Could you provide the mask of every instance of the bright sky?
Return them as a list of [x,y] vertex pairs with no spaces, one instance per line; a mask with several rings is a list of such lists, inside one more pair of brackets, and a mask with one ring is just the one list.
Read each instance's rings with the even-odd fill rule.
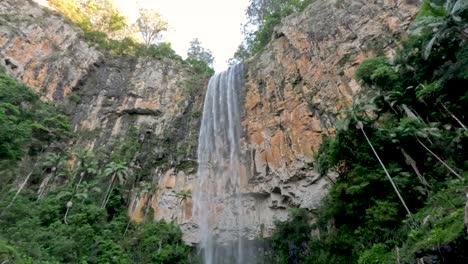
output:
[[191,40],[198,38],[204,48],[210,49],[215,57],[214,69],[218,72],[227,69],[227,60],[232,57],[243,37],[241,33],[241,24],[245,22],[245,13],[249,0],[114,0],[121,11],[132,19],[136,19],[138,15],[138,6],[157,9],[168,22],[170,28],[164,35],[163,40],[171,43],[174,50],[180,55],[185,58]]

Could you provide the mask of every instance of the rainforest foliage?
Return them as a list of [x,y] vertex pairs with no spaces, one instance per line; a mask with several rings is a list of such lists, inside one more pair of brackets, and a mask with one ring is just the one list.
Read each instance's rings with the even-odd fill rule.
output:
[[273,34],[274,27],[280,24],[283,18],[293,13],[302,11],[315,0],[250,0],[249,5],[246,11],[247,22],[243,26],[243,30],[244,40],[239,46],[233,57],[230,61],[232,65],[253,56],[263,49],[270,41]]
[[157,10],[143,8],[139,10],[139,17],[134,23],[130,22],[114,5],[111,0],[47,0],[50,5],[62,14],[74,24],[83,30],[85,40],[103,52],[115,55],[127,55],[141,57],[147,57],[166,58],[184,63],[190,65],[198,74],[211,75],[214,73],[212,66],[213,57],[210,62],[196,57],[189,57],[186,61],[172,49],[171,43],[160,41],[163,33],[168,29],[168,24]]
[[68,118],[62,114],[51,104],[42,102],[37,94],[25,86],[19,83],[1,71],[0,72],[0,164],[4,166],[13,165],[27,154],[34,155],[44,151],[50,143],[56,140],[68,138],[71,134],[70,132]]
[[270,239],[271,251],[269,257],[277,263],[468,263],[468,239],[464,222],[464,208],[468,191],[467,162],[468,139],[466,107],[468,103],[468,7],[467,1],[443,1],[431,0],[424,3],[407,39],[403,41],[395,57],[391,59],[383,57],[371,58],[363,62],[356,71],[356,78],[365,86],[365,91],[354,99],[342,113],[342,117],[334,137],[324,137],[314,165],[317,171],[323,175],[332,170],[339,174],[321,208],[313,212],[295,212],[287,223],[278,223],[277,231]]
[[[138,176],[129,164],[135,152],[137,136],[135,128],[111,153],[99,151],[95,153],[78,150],[71,152],[67,142],[73,138],[68,120],[57,107],[50,103],[42,102],[36,93],[3,73],[0,73],[0,248],[0,263],[188,263],[191,249],[182,242],[182,234],[178,226],[173,223],[149,221],[143,224],[131,223],[127,216],[131,185],[136,183]],[[149,184],[140,184],[134,189],[141,193],[149,192],[154,188]],[[148,211],[144,217],[151,220],[152,214]]]

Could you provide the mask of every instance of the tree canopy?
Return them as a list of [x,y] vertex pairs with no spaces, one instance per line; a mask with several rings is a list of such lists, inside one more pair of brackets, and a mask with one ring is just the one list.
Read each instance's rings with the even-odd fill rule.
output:
[[161,32],[168,30],[168,24],[166,20],[164,20],[158,11],[151,9],[147,9],[141,8],[139,11],[139,17],[136,22],[138,28],[145,44],[148,46],[155,43],[161,36]]
[[190,42],[190,46],[187,52],[187,58],[190,59],[198,60],[199,61],[204,62],[210,66],[213,66],[214,58],[211,51],[202,47],[201,42],[196,38]]

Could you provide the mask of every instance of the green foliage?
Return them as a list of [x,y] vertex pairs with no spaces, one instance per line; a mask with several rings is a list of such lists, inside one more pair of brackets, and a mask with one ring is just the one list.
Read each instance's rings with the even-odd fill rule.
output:
[[146,45],[138,42],[132,38],[128,37],[121,40],[117,40],[109,39],[105,33],[97,31],[85,31],[85,38],[88,42],[93,43],[97,47],[102,50],[110,53],[114,55],[128,55],[140,57],[145,57],[168,58],[180,61],[183,59],[178,55],[175,52],[172,48],[170,43],[164,42],[159,43],[155,44]]
[[131,237],[126,244],[126,248],[130,253],[129,258],[132,263],[182,263],[188,263],[187,257],[191,250],[182,242],[182,233],[177,225],[173,223],[167,223],[161,220],[161,222],[141,224],[129,233],[129,237]]
[[440,16],[444,16],[446,15],[446,11],[443,7],[439,5],[435,5],[434,2],[444,2],[442,1],[424,1],[421,6],[419,11],[418,14],[417,18],[427,17]]
[[187,57],[188,59],[197,60],[203,62],[204,62],[210,66],[212,66],[214,59],[214,58],[211,51],[202,47],[200,41],[196,38],[190,42],[190,46],[187,52]]
[[267,240],[271,246],[271,251],[267,254],[274,263],[303,263],[305,262],[310,249],[308,244],[311,239],[311,234],[309,229],[311,218],[311,213],[304,209],[290,209],[290,219],[284,222],[275,222],[275,233]]
[[330,162],[329,157],[326,152],[327,152],[329,145],[331,142],[331,138],[325,135],[322,135],[322,141],[321,146],[325,146],[324,147],[320,147],[318,151],[313,150],[314,154],[314,159],[313,166],[316,172],[321,176],[326,176],[327,173],[330,168]]
[[17,252],[16,249],[6,244],[4,241],[0,240],[0,259],[1,263],[21,264],[24,263]]
[[395,263],[395,259],[391,259],[391,255],[389,254],[388,253],[388,249],[382,244],[374,244],[371,249],[365,251],[360,257],[358,261],[358,264],[380,264],[389,263],[387,264]]
[[391,66],[388,60],[384,57],[377,57],[375,58],[367,59],[360,64],[355,73],[356,79],[361,81],[368,85],[375,85],[379,87],[384,88],[389,84],[394,85],[395,81],[397,80],[398,76],[394,69]]
[[215,73],[214,72],[213,68],[210,67],[206,62],[191,58],[187,58],[186,62],[190,64],[193,70],[197,73],[201,75],[208,76],[210,76]]
[[125,137],[115,144],[116,147],[111,154],[111,160],[120,163],[125,163],[131,161],[134,157],[140,148],[140,143],[138,142],[139,138],[139,132],[137,128],[133,126],[131,126],[128,131],[127,135]]
[[36,94],[28,88],[5,74],[0,73],[0,160],[9,160],[16,161],[21,159],[28,152],[33,154],[43,150],[51,143],[58,140],[70,137],[71,135],[68,118],[59,112],[53,105],[42,102]]
[[[86,41],[94,45],[102,51],[115,55],[128,55],[142,57],[171,58],[178,61],[182,61],[181,57],[175,53],[170,44],[171,43],[163,42],[157,44],[153,43],[154,38],[149,36],[148,43],[140,43],[128,33],[124,31],[132,31],[126,23],[125,18],[108,0],[99,1],[99,2],[87,0],[48,0],[49,4],[55,8],[84,31],[84,37]],[[148,23],[157,18],[146,17],[145,20]]]
[[298,12],[303,10],[315,0],[289,0],[285,1],[281,0],[270,0],[266,1],[256,0],[251,0],[246,12],[248,21],[244,26],[244,40],[230,61],[230,64],[234,64],[238,62],[246,59],[254,55],[263,49],[270,41],[273,34],[274,27],[280,24],[282,19],[283,18],[293,13]]
[[[162,263],[188,263],[188,259],[191,249],[183,243],[181,230],[174,223],[159,222],[139,224],[135,223],[129,223],[126,214],[128,205],[121,206],[121,201],[116,202],[117,192],[113,195],[106,209],[99,208],[96,204],[100,199],[99,192],[89,191],[93,186],[84,182],[76,189],[71,184],[60,187],[41,200],[36,200],[33,192],[28,192],[18,197],[17,201],[7,210],[2,210],[0,217],[0,260],[16,258],[16,263],[23,263],[18,256],[24,256],[25,260],[35,260],[27,263]],[[67,202],[73,195],[75,199],[74,204],[71,208],[65,224],[64,217]],[[6,208],[6,198],[0,202],[0,208]]]
[[214,58],[211,51],[202,47],[200,41],[196,38],[190,42],[190,47],[187,52],[187,57],[186,62],[189,63],[196,72],[201,75],[209,76],[215,73],[212,67],[214,60]]

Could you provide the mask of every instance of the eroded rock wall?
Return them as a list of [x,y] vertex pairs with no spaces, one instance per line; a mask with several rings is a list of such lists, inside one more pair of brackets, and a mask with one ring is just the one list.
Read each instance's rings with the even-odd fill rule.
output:
[[[248,183],[245,188],[250,195],[253,224],[252,229],[259,231],[261,226],[267,231],[272,229],[272,219],[285,219],[288,207],[317,208],[321,199],[327,192],[328,180],[320,177],[310,166],[313,159],[313,150],[318,150],[322,134],[333,134],[339,112],[360,89],[359,84],[353,79],[355,71],[360,62],[369,57],[380,55],[392,56],[399,41],[405,34],[418,9],[419,1],[395,1],[379,0],[369,1],[347,0],[341,1],[325,0],[312,3],[304,12],[284,18],[282,25],[275,28],[271,43],[261,52],[247,63],[248,67],[244,111],[243,126],[245,131],[244,144],[249,173]],[[329,177],[337,177],[332,173]]]
[[181,224],[188,241],[196,241],[191,222],[192,206],[191,197],[180,198],[180,192],[190,192],[196,172],[196,153],[203,100],[208,78],[199,74],[182,62],[165,58],[138,58],[127,56],[114,56],[102,53],[85,41],[83,32],[54,11],[49,11],[28,0],[1,0],[0,5],[0,64],[8,73],[33,89],[45,99],[62,106],[70,117],[75,138],[70,145],[71,150],[86,149],[99,153],[103,152],[111,156],[124,144],[131,146],[129,167],[132,177],[125,185],[130,191],[128,212],[132,220],[138,221],[163,219]]
[[199,76],[180,63],[165,59],[147,58],[118,57],[108,58],[103,63],[94,68],[93,73],[74,89],[73,94],[78,101],[75,105],[70,101],[67,108],[72,116],[72,128],[78,136],[74,145],[108,153],[111,157],[122,145],[130,144],[132,151],[129,165],[132,182],[126,182],[131,191],[128,211],[131,219],[136,221],[153,220],[161,220],[174,221],[181,225],[187,241],[196,241],[192,219],[192,206],[191,197],[181,198],[180,193],[191,192],[196,173],[196,154],[204,93],[207,79]]
[[88,69],[101,58],[102,54],[85,43],[83,39],[83,32],[56,13],[39,8],[34,2],[26,0],[1,0],[0,5],[0,63],[10,75],[21,81],[39,93],[47,100],[61,100],[68,95],[83,77],[88,73]]

